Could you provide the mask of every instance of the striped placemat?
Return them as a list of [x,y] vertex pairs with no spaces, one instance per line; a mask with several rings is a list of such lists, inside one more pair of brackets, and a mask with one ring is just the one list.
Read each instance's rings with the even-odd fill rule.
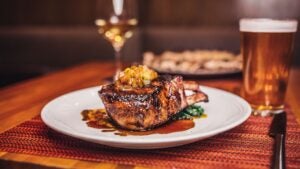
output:
[[[154,150],[130,150],[113,148],[83,141],[63,135],[52,130],[46,126],[39,117],[27,121],[12,129],[0,134],[0,150],[6,152],[21,153],[53,157],[57,157],[91,161],[144,166],[151,166],[165,168],[248,168],[270,168],[273,151],[273,139],[267,135],[272,118],[269,117],[265,118],[251,116],[245,123],[229,131],[208,139],[187,145],[173,148]],[[300,168],[300,129],[292,113],[288,110],[288,121],[286,147],[287,163],[287,168]]]

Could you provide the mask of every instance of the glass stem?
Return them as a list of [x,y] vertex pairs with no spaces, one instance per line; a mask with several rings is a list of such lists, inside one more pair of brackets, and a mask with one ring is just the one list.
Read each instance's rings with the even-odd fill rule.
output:
[[116,71],[114,76],[114,80],[116,80],[118,78],[119,74],[122,70],[121,54],[121,51],[122,47],[114,47],[115,53],[115,63]]

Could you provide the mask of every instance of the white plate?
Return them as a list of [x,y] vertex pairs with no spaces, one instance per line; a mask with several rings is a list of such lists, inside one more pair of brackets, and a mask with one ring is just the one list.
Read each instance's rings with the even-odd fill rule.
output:
[[103,104],[97,92],[101,87],[96,87],[88,88],[72,92],[59,97],[51,101],[42,109],[41,116],[45,124],[56,131],[84,140],[97,143],[114,147],[128,148],[133,149],[147,149],[164,148],[178,146],[190,143],[204,139],[226,131],[243,123],[251,114],[251,109],[248,103],[238,96],[218,89],[202,86],[201,85],[201,90],[209,96],[209,103],[199,103],[203,107],[208,118],[195,119],[195,127],[185,131],[166,134],[155,134],[143,136],[123,136],[115,135],[110,132],[102,132],[97,129],[88,127],[82,119],[80,112],[85,109],[104,108]]

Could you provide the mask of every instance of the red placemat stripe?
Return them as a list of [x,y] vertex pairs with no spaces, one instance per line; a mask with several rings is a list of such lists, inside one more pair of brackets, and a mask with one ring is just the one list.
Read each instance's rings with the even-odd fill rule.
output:
[[[271,122],[271,118],[264,118],[251,116],[245,123],[229,131],[205,140],[183,146],[172,148],[156,150],[130,150],[113,148],[83,141],[63,135],[52,130],[45,126],[39,117],[30,120],[12,129],[0,134],[0,150],[9,152],[30,154],[54,157],[68,158],[80,160],[85,160],[97,162],[103,162],[132,165],[153,166],[168,168],[176,167],[177,168],[270,168],[271,161],[273,150],[273,139],[268,136],[269,126]],[[300,129],[292,113],[288,111],[288,121],[286,147],[287,163],[287,168],[299,168],[300,164]]]

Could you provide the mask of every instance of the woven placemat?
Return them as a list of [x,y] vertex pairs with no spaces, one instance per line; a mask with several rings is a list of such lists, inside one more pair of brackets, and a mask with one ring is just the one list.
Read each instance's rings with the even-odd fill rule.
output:
[[[132,165],[147,166],[152,166],[166,168],[270,168],[273,150],[272,151],[274,140],[267,135],[272,118],[264,118],[251,116],[245,123],[229,131],[208,139],[187,145],[173,148],[154,150],[130,150],[113,148],[83,141],[63,135],[54,131],[46,126],[39,117],[30,120],[12,129],[0,134],[0,150],[6,152],[21,153],[53,157],[57,157],[98,162],[103,162]],[[288,110],[288,121],[286,147],[287,165],[288,168],[300,168],[300,129],[292,113]]]

